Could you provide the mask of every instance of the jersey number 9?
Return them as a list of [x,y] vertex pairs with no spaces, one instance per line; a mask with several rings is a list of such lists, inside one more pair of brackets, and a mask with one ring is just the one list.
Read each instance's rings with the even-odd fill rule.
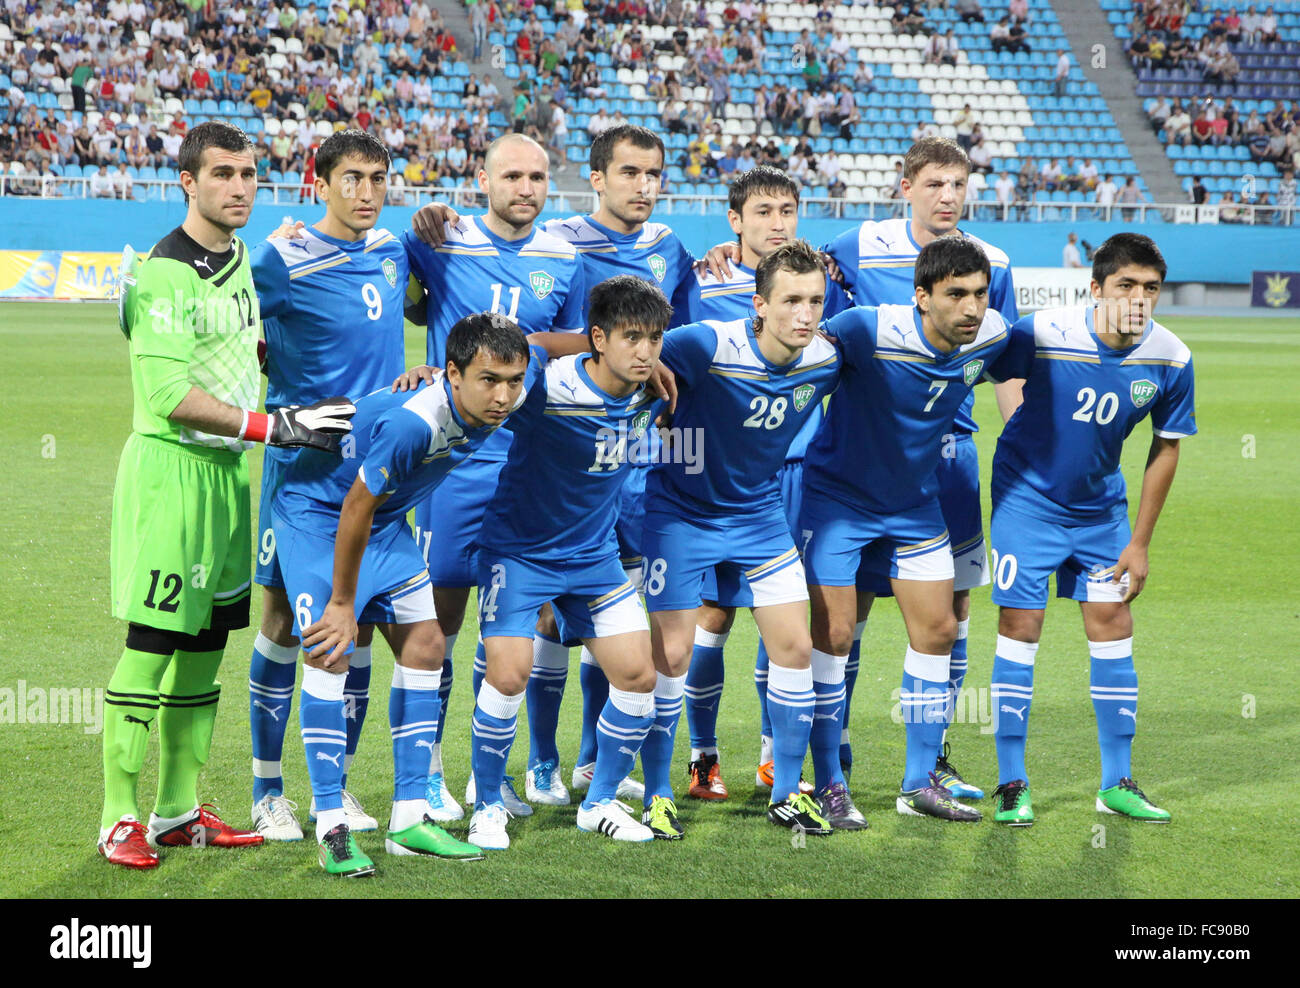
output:
[[361,293],[363,301],[367,307],[367,315],[370,320],[377,320],[381,318],[383,310],[383,301],[379,291],[372,283],[367,282],[363,285]]

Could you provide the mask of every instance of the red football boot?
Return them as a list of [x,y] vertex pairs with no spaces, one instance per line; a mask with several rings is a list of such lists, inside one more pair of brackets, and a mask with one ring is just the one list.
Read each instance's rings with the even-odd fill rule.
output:
[[116,823],[98,843],[98,851],[111,863],[134,869],[149,869],[157,867],[160,862],[159,855],[148,843],[144,826],[135,819],[127,817]]
[[259,845],[264,842],[264,836],[254,831],[240,830],[230,827],[217,816],[216,807],[211,804],[204,804],[183,821],[164,830],[158,828],[156,824],[156,814],[151,814],[148,836],[149,843],[154,846],[165,847],[239,847]]

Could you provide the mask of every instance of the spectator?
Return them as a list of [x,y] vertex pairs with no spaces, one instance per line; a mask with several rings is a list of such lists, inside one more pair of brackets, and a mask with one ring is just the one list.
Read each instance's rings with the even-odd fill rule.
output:
[[985,17],[979,0],[957,0],[956,9],[962,21],[966,23],[978,22],[985,23]]
[[1042,168],[1039,173],[1039,186],[1045,191],[1049,193],[1056,191],[1062,185],[1062,170],[1056,158],[1051,158]]
[[[1146,201],[1146,197],[1137,186],[1135,177],[1129,175],[1124,186],[1119,192],[1118,200],[1122,207],[1131,207],[1139,203]],[[1133,215],[1137,211],[1133,208],[1121,208],[1122,220],[1127,223],[1132,221]]]
[[998,218],[1004,221],[1017,218],[1012,214],[1016,201],[1016,182],[1008,170],[1004,169],[993,186],[996,200],[1000,208]]
[[1164,126],[1172,111],[1171,105],[1166,97],[1162,93],[1151,108],[1147,110],[1147,117],[1154,131],[1158,133]]
[[963,149],[969,153],[972,142],[971,135],[975,122],[975,115],[970,103],[965,103],[953,121],[956,133],[956,141]]
[[1069,57],[1064,50],[1057,48],[1057,60],[1053,78],[1054,94],[1058,99],[1066,97],[1067,85],[1070,68],[1070,62]]
[[1220,222],[1225,223],[1239,224],[1244,222],[1244,215],[1233,191],[1225,191],[1216,205]]
[[836,184],[842,171],[842,166],[835,151],[831,149],[819,157],[817,164],[817,171],[824,179],[828,186]]
[[1030,14],[1028,0],[1011,0],[1008,10],[1009,17],[1014,21],[1020,24],[1027,24],[1030,19]]
[[947,50],[946,40],[938,31],[934,31],[930,35],[924,50],[924,59],[927,64],[940,65]]
[[902,190],[902,183],[904,176],[904,164],[901,159],[894,162],[895,174],[888,192],[889,198],[894,204],[891,214],[892,218],[906,217],[907,203]]
[[1205,204],[1208,196],[1208,190],[1204,185],[1200,176],[1194,176],[1188,193],[1190,202],[1198,206]]
[[1257,11],[1255,4],[1249,5],[1241,23],[1243,40],[1249,45],[1254,45],[1259,42],[1262,22],[1262,17]]
[[1116,200],[1119,190],[1111,174],[1107,174],[1102,182],[1097,185],[1094,200],[1099,207],[1096,217],[1104,222],[1110,222],[1112,214],[1112,208]]
[[1192,120],[1185,107],[1176,101],[1171,114],[1167,120],[1165,126],[1166,137],[1170,143],[1178,142],[1184,146],[1190,144]]
[[1077,233],[1070,232],[1067,238],[1067,242],[1063,249],[1062,262],[1062,266],[1066,268],[1080,268],[1084,267],[1083,260],[1079,249],[1077,245]]
[[117,195],[114,179],[108,172],[106,164],[101,163],[96,173],[91,177],[89,185],[89,193],[91,197],[100,198],[113,198]]
[[1278,221],[1287,226],[1291,225],[1295,214],[1297,201],[1297,182],[1294,169],[1290,167],[1285,167],[1282,172],[1282,177],[1278,184],[1277,201],[1278,208],[1277,215]]
[[134,182],[125,162],[120,162],[117,171],[111,175],[115,196],[122,199],[134,199]]
[[973,145],[969,153],[972,169],[988,176],[992,171],[992,153],[990,147],[982,141]]

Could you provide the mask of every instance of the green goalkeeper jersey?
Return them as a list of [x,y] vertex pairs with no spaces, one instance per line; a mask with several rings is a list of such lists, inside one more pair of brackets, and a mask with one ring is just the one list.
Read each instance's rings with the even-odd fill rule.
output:
[[178,227],[157,243],[147,257],[139,261],[128,246],[120,271],[119,321],[130,342],[134,401],[133,431],[180,444],[241,452],[253,444],[235,438],[218,436],[172,422],[166,416],[194,385],[223,402],[252,412],[257,406],[261,387],[256,345],[260,336],[259,308],[246,246],[235,237],[230,250],[220,254],[207,250]]

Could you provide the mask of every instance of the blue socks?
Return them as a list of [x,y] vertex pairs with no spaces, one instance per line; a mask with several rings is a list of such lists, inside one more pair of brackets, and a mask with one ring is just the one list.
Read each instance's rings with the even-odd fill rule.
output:
[[1022,642],[999,635],[993,667],[991,689],[996,747],[999,769],[999,785],[1018,780],[1028,780],[1025,758],[1027,727],[1033,693],[1034,662],[1038,644]]
[[476,789],[476,809],[500,800],[500,789],[504,779],[506,763],[515,737],[518,709],[524,699],[524,692],[509,697],[502,694],[485,681],[480,687],[471,725],[472,748],[471,763]]
[[608,691],[608,699],[597,721],[598,751],[594,773],[583,807],[589,809],[593,804],[614,798],[619,784],[630,772],[654,719],[656,700],[654,693],[631,693],[611,686]]
[[587,648],[582,647],[579,674],[582,697],[582,720],[581,739],[577,765],[582,766],[593,764],[597,757],[597,720],[607,701],[609,685],[606,677]]
[[344,764],[343,789],[347,788],[347,774],[354,759],[369,703],[369,688],[371,672],[371,646],[356,646],[349,659],[350,663],[345,682],[344,695],[347,740]]
[[842,771],[850,771],[853,763],[853,755],[850,741],[849,722],[852,695],[858,674],[861,646],[861,642],[866,624],[865,620],[855,624],[854,639],[849,652],[844,672],[845,694],[844,709],[841,721],[841,731],[839,759]]
[[284,794],[281,764],[284,740],[292,705],[292,698],[297,668],[298,646],[279,646],[259,632],[255,641],[249,672],[249,689],[250,697],[249,718],[252,744],[253,802],[257,803],[268,794]]
[[393,801],[423,800],[431,759],[436,742],[440,707],[439,689],[443,670],[422,670],[394,664],[389,702],[389,717],[393,750],[395,786]]
[[[458,634],[446,635],[445,655],[441,673],[441,679],[439,691],[440,705],[439,723],[436,740],[437,745],[441,745],[447,719],[447,713],[449,701],[454,680],[453,653]],[[441,771],[441,763],[435,771]]]
[[672,677],[657,672],[657,681],[654,693],[654,718],[641,749],[641,754],[645,788],[644,802],[647,807],[654,796],[674,797],[670,779],[670,770],[677,726],[682,710],[686,676]]
[[811,655],[812,684],[816,700],[810,743],[814,767],[815,789],[819,793],[829,785],[844,782],[840,761],[840,743],[845,703],[845,669],[847,656],[835,656],[813,649]]
[[813,726],[816,703],[811,668],[793,669],[771,664],[768,671],[768,708],[773,730],[773,752],[774,760],[772,802],[780,802],[799,791],[799,781]]
[[948,680],[948,695],[944,715],[945,729],[951,725],[954,718],[956,705],[967,671],[967,639],[969,627],[969,619],[958,622],[956,636],[951,657]]
[[526,686],[527,708],[530,736],[529,768],[547,761],[559,762],[556,740],[560,710],[568,671],[569,649],[559,642],[535,633],[533,666]]
[[484,643],[480,634],[477,641],[473,664],[472,683],[473,696],[477,699],[486,674],[486,656]]
[[769,659],[764,643],[760,637],[755,666],[754,681],[759,700],[760,712],[760,731],[761,743],[760,764],[771,759],[771,750],[772,727],[767,702],[767,690],[769,670]]
[[1123,640],[1108,642],[1088,641],[1091,658],[1090,680],[1091,694],[1096,718],[1101,761],[1101,789],[1113,788],[1122,778],[1131,777],[1131,748],[1136,729],[1138,682],[1132,655],[1132,636]]
[[685,702],[690,732],[690,742],[693,753],[701,749],[716,754],[717,746],[716,728],[725,675],[724,648],[729,633],[713,634],[696,626],[693,651],[685,683]]
[[304,669],[300,707],[301,730],[317,815],[317,835],[318,839],[338,824],[347,821],[342,807],[342,782],[346,741],[344,706],[344,687],[346,676],[306,665]]
[[950,655],[929,655],[918,652],[909,646],[905,658],[900,699],[906,738],[906,762],[902,788],[907,793],[930,785],[929,779],[940,751],[944,729],[944,712],[947,702]]

